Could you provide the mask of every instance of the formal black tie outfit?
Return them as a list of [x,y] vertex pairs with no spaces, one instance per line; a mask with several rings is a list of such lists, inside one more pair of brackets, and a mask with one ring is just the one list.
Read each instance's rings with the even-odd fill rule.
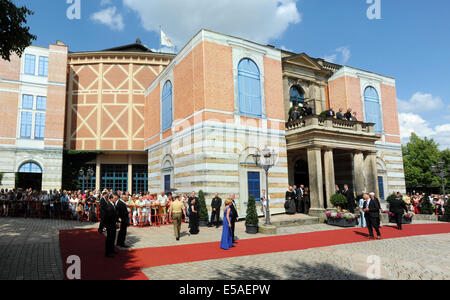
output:
[[117,245],[121,247],[127,247],[125,244],[126,237],[127,233],[127,229],[130,223],[129,219],[129,215],[126,203],[121,200],[120,199],[117,203],[116,208],[117,212],[117,216],[121,219],[120,228],[119,235],[118,233]]
[[390,212],[394,214],[394,217],[396,221],[398,229],[401,230],[402,230],[402,223],[403,215],[405,211],[407,212],[408,210],[405,203],[401,200],[397,198],[396,198],[389,203],[389,206]]
[[373,230],[374,228],[379,238],[381,235],[379,228],[380,228],[380,212],[381,206],[377,198],[371,198],[373,199],[366,200],[364,203],[364,209],[368,208],[370,210],[367,212],[365,212],[365,217],[370,237],[374,237]]
[[234,244],[235,242],[235,223],[238,217],[238,215],[235,202],[233,199],[233,204],[231,206],[231,210],[232,214],[230,222],[231,222],[232,228],[232,238]]
[[108,201],[103,201],[100,206],[100,212],[102,216],[102,220],[103,224],[106,229],[107,235],[105,245],[105,255],[109,257],[116,253],[114,245],[116,237],[116,228],[117,218],[116,207],[112,202]]
[[212,227],[214,225],[217,227],[219,227],[219,225],[220,211],[222,203],[222,199],[220,197],[216,197],[212,199],[211,206],[212,208],[211,219],[210,223]]

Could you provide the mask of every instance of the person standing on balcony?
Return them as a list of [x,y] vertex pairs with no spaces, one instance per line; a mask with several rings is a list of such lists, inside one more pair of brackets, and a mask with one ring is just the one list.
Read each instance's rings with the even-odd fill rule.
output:
[[343,120],[344,118],[343,109],[341,108],[339,108],[339,110],[336,115],[336,118],[339,120]]

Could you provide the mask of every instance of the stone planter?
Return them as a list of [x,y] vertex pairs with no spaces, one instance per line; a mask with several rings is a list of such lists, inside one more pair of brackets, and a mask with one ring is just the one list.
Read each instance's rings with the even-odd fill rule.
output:
[[353,227],[357,226],[357,221],[356,219],[352,219],[348,220],[348,219],[337,218],[333,218],[329,217],[327,220],[327,224],[329,225],[348,228],[349,227]]
[[246,224],[246,233],[251,234],[257,234],[258,232],[258,225],[254,225]]
[[[412,219],[405,219],[405,217],[402,217],[402,224],[410,224],[412,223]],[[389,223],[396,223],[396,221],[394,217],[393,216],[389,216]]]

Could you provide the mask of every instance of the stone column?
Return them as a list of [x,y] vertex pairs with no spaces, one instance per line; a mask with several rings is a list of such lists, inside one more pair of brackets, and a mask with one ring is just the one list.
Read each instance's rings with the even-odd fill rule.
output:
[[326,194],[327,208],[330,209],[333,207],[330,201],[331,196],[335,193],[335,177],[334,166],[333,153],[333,149],[326,149],[324,153],[324,162],[325,182]]
[[375,151],[373,152],[369,152],[366,156],[364,162],[365,168],[366,188],[367,192],[374,192],[378,198],[379,199],[378,177],[377,169],[377,165],[376,161],[377,157],[377,153]]
[[100,155],[97,155],[96,160],[96,190],[101,193],[103,191],[100,191],[101,179],[101,164]]
[[128,156],[128,192],[132,193],[133,176],[132,175],[132,156],[130,153]]
[[317,147],[307,148],[308,164],[309,176],[310,184],[309,182],[311,207],[310,212],[311,215],[319,215],[324,211],[323,198],[323,177],[322,170],[321,153],[321,149]]
[[357,195],[358,195],[365,191],[364,169],[364,156],[362,152],[359,151],[355,153],[353,158],[354,170],[355,185],[354,189]]

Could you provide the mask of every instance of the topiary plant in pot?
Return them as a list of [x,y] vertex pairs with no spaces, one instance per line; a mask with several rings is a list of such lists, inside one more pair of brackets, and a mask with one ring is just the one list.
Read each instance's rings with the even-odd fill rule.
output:
[[258,225],[259,221],[256,209],[256,205],[254,196],[250,194],[249,199],[247,206],[246,225],[246,233],[252,234],[256,234],[258,231]]
[[331,196],[330,201],[333,205],[334,206],[339,210],[345,208],[347,204],[347,199],[344,195],[340,194],[335,194]]
[[433,206],[429,200],[429,196],[427,195],[425,195],[421,201],[419,211],[420,209],[420,214],[427,215],[431,215],[435,212],[433,208]]
[[199,225],[203,227],[207,226],[208,222],[208,211],[206,205],[204,192],[201,189],[198,194],[199,204]]

